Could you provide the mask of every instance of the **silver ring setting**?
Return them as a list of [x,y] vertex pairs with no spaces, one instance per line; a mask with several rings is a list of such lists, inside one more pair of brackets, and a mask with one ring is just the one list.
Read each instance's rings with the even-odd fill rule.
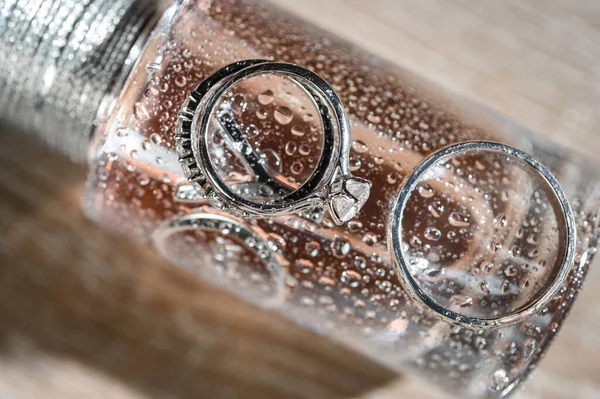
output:
[[[507,327],[524,321],[541,311],[557,294],[565,282],[574,264],[576,241],[576,233],[574,215],[568,200],[558,181],[547,168],[530,155],[510,146],[494,142],[484,141],[470,141],[449,146],[434,153],[423,161],[406,180],[394,205],[389,224],[388,237],[389,249],[401,281],[406,291],[416,304],[424,310],[437,316],[443,320],[462,327],[486,329],[493,329]],[[440,165],[468,152],[498,154],[507,160],[512,159],[530,168],[548,189],[548,200],[557,205],[555,211],[557,236],[560,241],[558,247],[555,266],[556,268],[541,291],[517,308],[500,314],[484,315],[474,315],[452,309],[429,291],[425,290],[415,273],[415,269],[407,252],[410,245],[402,238],[407,226],[403,222],[409,201],[413,193],[417,193],[425,175],[436,165]],[[492,278],[505,275],[499,272]]]
[[[316,74],[297,65],[260,60],[244,60],[223,67],[202,81],[189,95],[180,112],[176,128],[176,145],[180,161],[186,177],[191,183],[198,194],[220,209],[238,216],[264,218],[300,213],[317,220],[322,217],[324,209],[328,209],[335,224],[345,223],[357,214],[368,199],[371,186],[370,181],[352,176],[349,169],[350,127],[342,102],[331,86]],[[240,81],[263,74],[281,74],[295,83],[310,97],[318,111],[323,128],[323,151],[311,176],[297,189],[281,198],[265,201],[252,201],[237,194],[222,180],[210,159],[208,140],[210,121],[221,97]],[[221,124],[228,127],[230,140],[243,150],[244,161],[252,166],[253,173],[264,182],[271,183],[269,171],[261,167],[256,153],[249,142],[245,141],[237,131],[235,121],[232,116],[222,112],[218,117]]]

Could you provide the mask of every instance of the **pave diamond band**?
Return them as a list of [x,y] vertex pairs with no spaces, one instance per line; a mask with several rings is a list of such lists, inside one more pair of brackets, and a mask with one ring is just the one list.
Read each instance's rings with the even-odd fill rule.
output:
[[[352,176],[349,170],[350,129],[343,105],[332,87],[318,75],[297,65],[260,60],[245,60],[223,67],[201,82],[189,95],[179,115],[176,131],[176,145],[180,161],[186,177],[196,190],[200,197],[205,198],[218,208],[243,217],[269,217],[301,212],[316,215],[309,210],[327,209],[335,223],[340,224],[347,222],[357,214],[368,199],[371,186],[370,181]],[[219,106],[219,101],[233,86],[246,79],[265,74],[282,75],[300,87],[310,97],[318,112],[323,130],[323,150],[315,168],[310,177],[295,189],[279,185],[270,169],[260,162],[260,155],[239,129],[228,104]],[[211,160],[209,145],[209,130],[214,117],[227,140],[236,151],[241,161],[250,171],[256,181],[243,183],[247,191],[256,182],[268,187],[272,186],[284,193],[281,197],[274,200],[254,201],[243,197],[222,179]],[[315,212],[320,216],[324,212]]]

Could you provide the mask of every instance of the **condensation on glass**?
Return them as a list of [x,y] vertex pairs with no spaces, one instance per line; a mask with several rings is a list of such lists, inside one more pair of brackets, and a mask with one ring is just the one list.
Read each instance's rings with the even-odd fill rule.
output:
[[[152,243],[167,260],[256,304],[277,309],[289,318],[345,344],[390,367],[417,374],[460,397],[501,397],[509,393],[526,377],[553,338],[576,295],[595,249],[600,189],[584,158],[553,147],[485,111],[448,97],[424,81],[356,47],[268,5],[246,1],[198,0],[172,6],[153,32],[114,109],[98,132],[92,152],[92,168],[86,188],[85,210],[94,220],[144,242]],[[506,329],[479,330],[455,326],[416,306],[401,285],[388,250],[387,233],[391,208],[404,180],[427,155],[451,144],[472,140],[490,140],[505,143],[529,152],[552,170],[564,188],[575,213],[578,239],[574,267],[569,279],[549,305],[527,320]],[[298,64],[317,73],[331,83],[346,106],[352,129],[350,168],[354,175],[373,182],[369,201],[354,219],[339,227],[327,216],[319,223],[297,215],[269,219],[244,220],[222,212],[202,202],[175,196],[186,183],[175,149],[175,123],[185,98],[203,79],[222,66],[244,59],[267,59]],[[546,195],[540,182],[505,160],[464,156],[433,169],[411,197],[402,241],[421,276],[421,283],[449,307],[474,316],[496,303],[498,312],[519,306],[522,299],[536,294],[540,281],[552,273],[558,233],[551,228],[556,214],[544,205]],[[240,83],[224,96],[223,103],[236,117],[245,136],[257,146],[266,166],[281,175],[281,187],[296,187],[310,176],[323,149],[322,129],[310,99],[292,83],[278,76],[258,76]],[[211,131],[211,161],[225,182],[233,186],[249,181],[246,170],[224,141],[216,122]],[[439,280],[459,281],[468,275],[470,286],[454,292],[440,290]],[[250,198],[267,198],[278,194],[262,186],[239,193]],[[437,173],[464,184],[450,188],[431,177]],[[501,182],[493,190],[493,201],[485,196],[490,179]]]

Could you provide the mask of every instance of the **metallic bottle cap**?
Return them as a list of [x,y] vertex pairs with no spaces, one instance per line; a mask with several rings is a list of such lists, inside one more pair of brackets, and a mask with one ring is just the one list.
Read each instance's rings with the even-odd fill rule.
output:
[[135,0],[8,0],[0,4],[0,105],[0,121],[22,131],[33,134],[51,147],[69,156],[76,161],[85,161],[91,135],[97,124],[101,109],[107,105],[108,98],[132,64],[132,53],[143,41],[143,33],[152,17],[154,7],[149,7],[146,3]]

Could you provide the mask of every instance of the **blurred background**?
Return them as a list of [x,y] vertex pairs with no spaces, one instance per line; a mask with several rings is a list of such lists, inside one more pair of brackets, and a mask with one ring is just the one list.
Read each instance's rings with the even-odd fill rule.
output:
[[[148,249],[98,227],[84,217],[79,207],[86,169],[48,151],[33,142],[0,128],[0,347],[0,398],[356,398],[373,399],[410,397],[415,399],[442,398],[444,394],[431,391],[426,382],[401,376],[266,311],[256,309],[169,266]],[[600,2],[592,0],[515,0],[493,1],[453,0],[272,0],[278,4],[342,36],[457,93],[487,105],[532,130],[592,155],[600,151],[599,121],[595,113],[600,105]],[[596,262],[570,317],[539,369],[517,399],[600,399],[600,271]]]

